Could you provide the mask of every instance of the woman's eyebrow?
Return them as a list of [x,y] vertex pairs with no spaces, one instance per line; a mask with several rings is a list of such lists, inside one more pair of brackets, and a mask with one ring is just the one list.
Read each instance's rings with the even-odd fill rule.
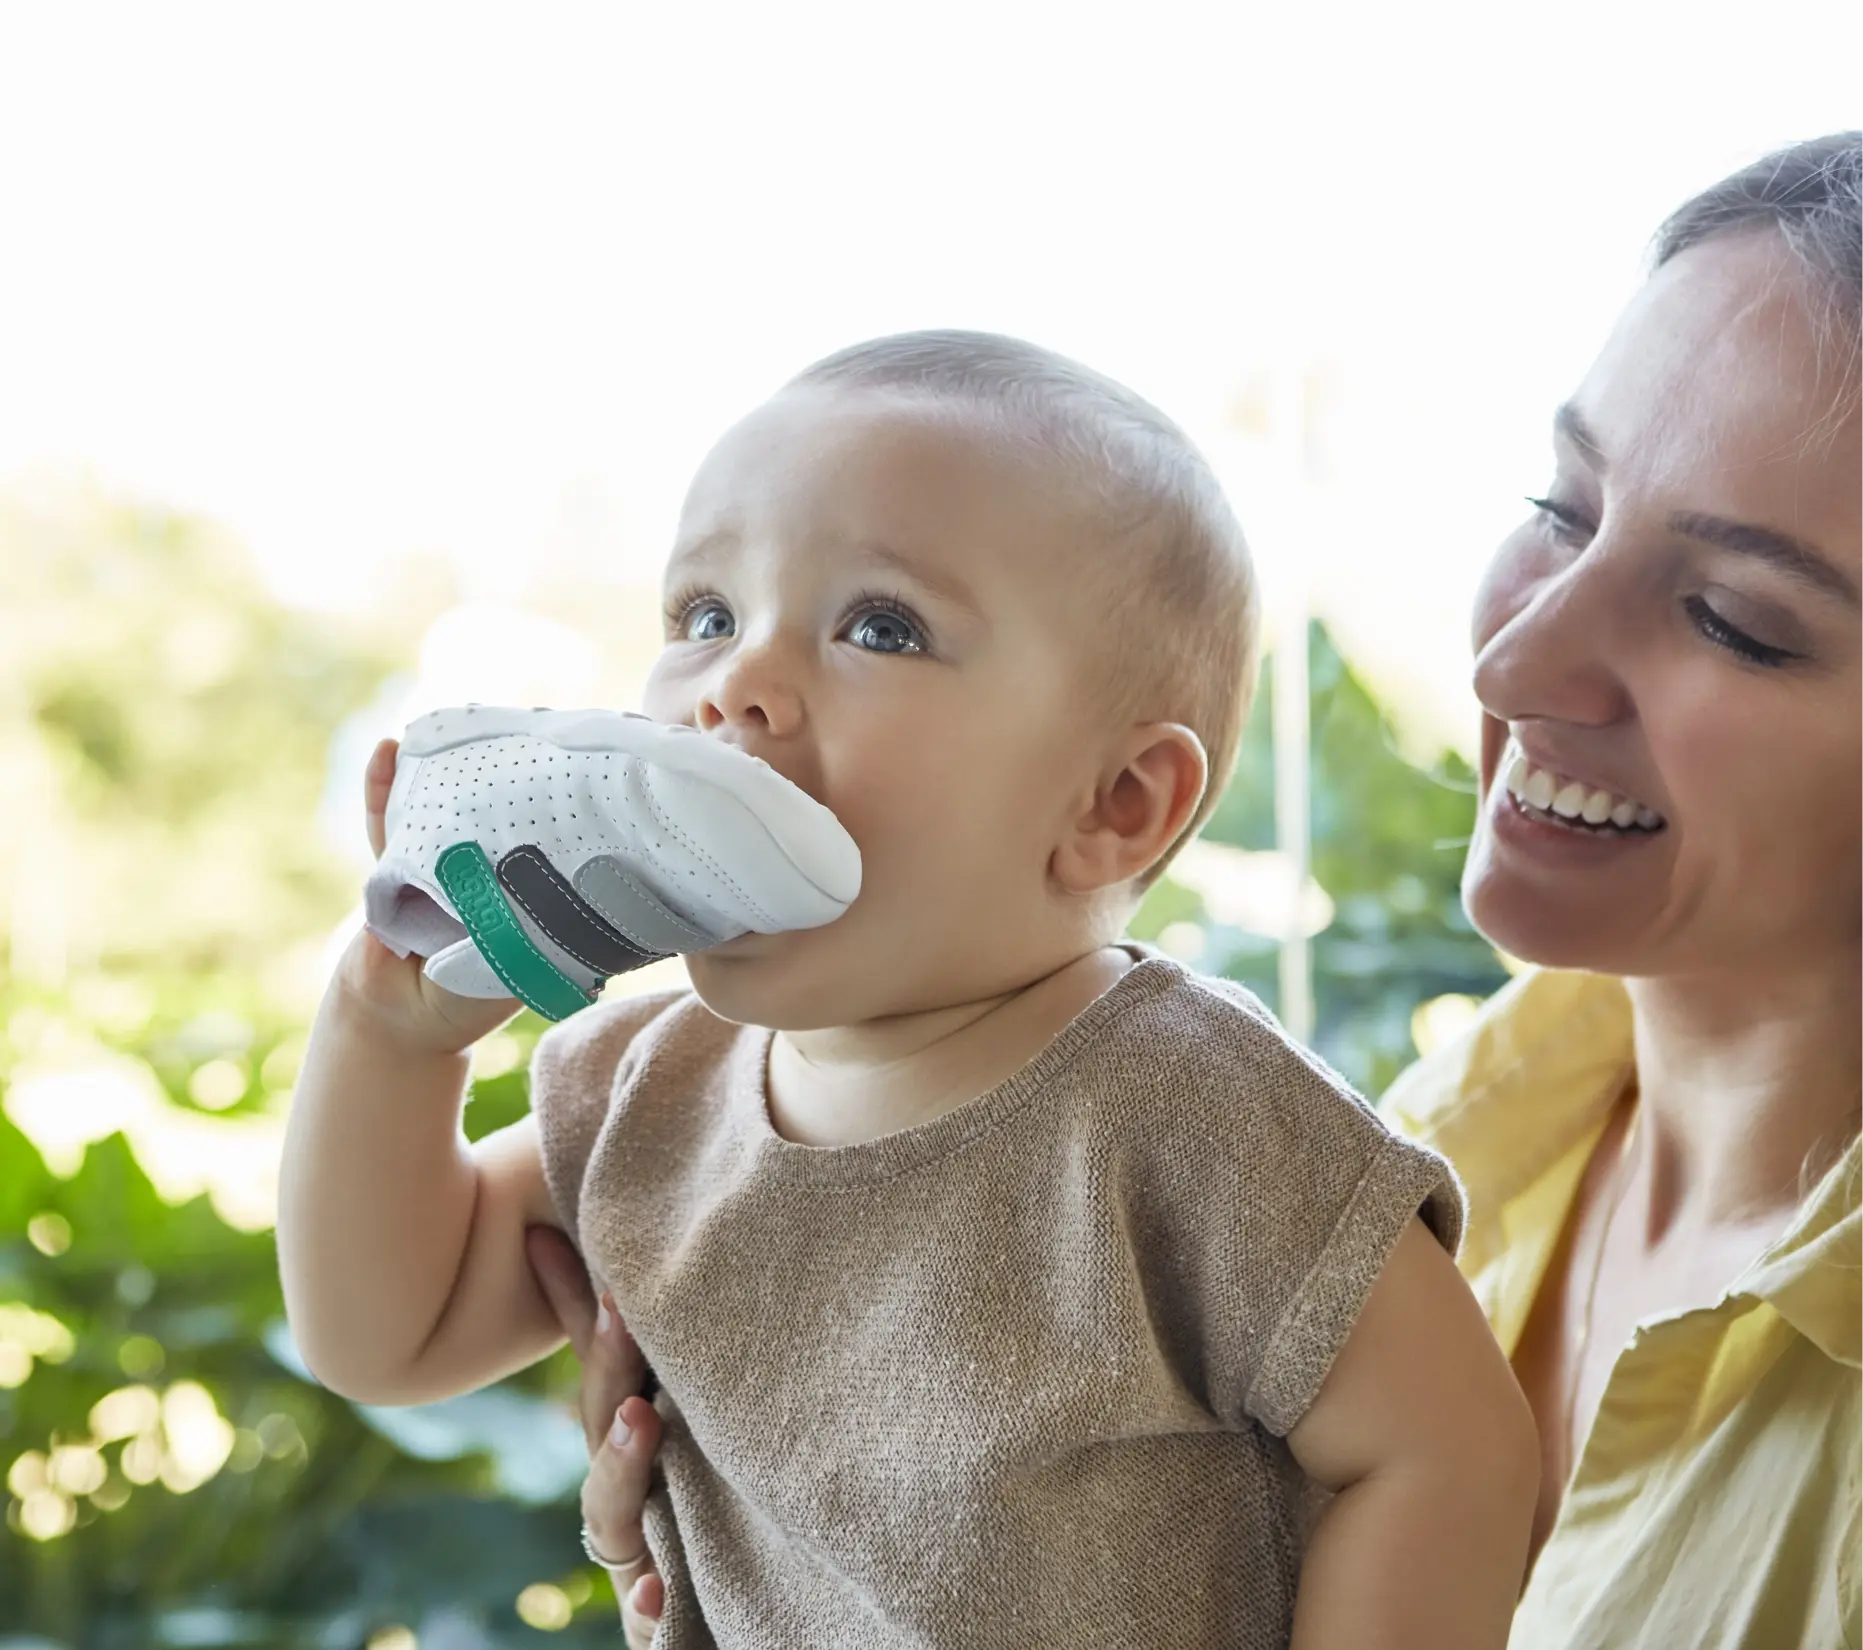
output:
[[1861,605],[1857,585],[1829,559],[1804,541],[1778,531],[1701,513],[1684,512],[1671,515],[1668,526],[1679,534],[1739,555],[1760,559],[1808,586],[1840,599],[1853,608]]
[[[1679,512],[1668,518],[1671,531],[1733,553],[1761,560],[1811,588],[1840,599],[1851,607],[1863,606],[1856,583],[1823,554],[1808,543],[1783,532],[1698,512]],[[1555,430],[1566,437],[1600,476],[1606,471],[1606,461],[1600,443],[1574,405],[1568,403],[1559,407],[1554,416]]]
[[1607,466],[1602,449],[1596,437],[1572,404],[1564,403],[1556,411],[1554,417],[1555,431],[1564,435],[1583,455],[1594,470],[1602,476]]

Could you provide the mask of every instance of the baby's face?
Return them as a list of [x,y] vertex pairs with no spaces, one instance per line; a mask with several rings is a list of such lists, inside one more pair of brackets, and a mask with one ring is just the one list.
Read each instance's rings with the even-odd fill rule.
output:
[[650,677],[643,708],[656,719],[686,723],[755,754],[835,813],[863,853],[863,890],[844,918],[816,931],[744,937],[689,959],[695,989],[723,1017],[798,1031],[967,1001],[1028,979],[1068,937],[1048,863],[1067,822],[1089,801],[1107,733],[1079,712],[1093,626],[1076,568],[1086,518],[1061,479],[1008,449],[959,406],[874,391],[786,390],[731,430],[704,461],[689,491],[666,576],[666,643]]

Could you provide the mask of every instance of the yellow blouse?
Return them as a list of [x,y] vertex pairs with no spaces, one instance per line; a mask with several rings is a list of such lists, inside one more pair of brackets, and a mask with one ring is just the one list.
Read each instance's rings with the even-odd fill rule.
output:
[[[1643,1319],[1616,1358],[1593,1425],[1515,1618],[1508,1650],[1860,1650],[1859,1580],[1863,1279],[1862,1148],[1855,1142],[1812,1192],[1786,1232],[1743,1271],[1714,1306]],[[1630,1007],[1621,983],[1608,977],[1542,970],[1510,981],[1463,1036],[1401,1076],[1379,1107],[1392,1126],[1448,1156],[1464,1181],[1470,1212],[1459,1262],[1503,1349],[1512,1356],[1587,1161],[1632,1062]]]

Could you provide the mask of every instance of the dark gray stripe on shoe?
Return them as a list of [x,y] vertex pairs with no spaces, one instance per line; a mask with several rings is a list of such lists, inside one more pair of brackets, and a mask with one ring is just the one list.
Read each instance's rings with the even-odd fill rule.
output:
[[515,898],[501,884],[500,888],[512,917],[541,953],[562,973],[593,995],[598,994],[607,976],[569,954]]
[[658,952],[682,954],[705,949],[734,935],[707,933],[676,915],[648,890],[617,855],[605,854],[592,857],[574,874],[575,891],[615,929],[627,936],[633,943]]
[[603,977],[625,973],[665,955],[639,946],[614,929],[581,898],[538,847],[523,844],[507,853],[497,864],[498,879],[513,900],[569,955]]

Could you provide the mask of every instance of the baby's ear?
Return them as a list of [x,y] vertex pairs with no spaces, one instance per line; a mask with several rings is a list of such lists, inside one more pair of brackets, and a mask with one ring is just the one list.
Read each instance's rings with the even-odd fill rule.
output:
[[1087,894],[1140,876],[1168,850],[1197,811],[1208,781],[1208,758],[1199,736],[1186,725],[1154,722],[1133,729],[1097,783],[1090,801],[1072,821],[1051,862],[1054,876],[1068,893]]

